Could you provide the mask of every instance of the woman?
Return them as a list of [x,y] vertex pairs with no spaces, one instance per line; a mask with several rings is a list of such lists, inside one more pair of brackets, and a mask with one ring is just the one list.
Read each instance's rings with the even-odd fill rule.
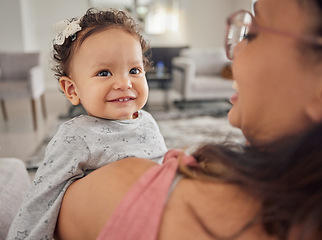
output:
[[[255,18],[244,11],[234,14],[229,18],[226,44],[228,58],[233,59],[233,72],[238,92],[231,99],[233,106],[228,116],[231,124],[241,129],[249,142],[248,147],[241,150],[224,146],[207,145],[196,151],[193,158],[176,151],[170,151],[165,157],[166,163],[160,167],[145,159],[125,159],[101,168],[72,184],[65,195],[55,233],[59,239],[103,239],[286,239],[322,239],[322,198],[321,194],[322,178],[321,130],[322,116],[322,0],[259,0],[255,7],[256,11]],[[164,207],[159,199],[164,197],[160,189],[169,178],[172,187],[165,196]],[[173,181],[169,173],[175,171],[178,164],[178,159],[180,163],[180,172]]]

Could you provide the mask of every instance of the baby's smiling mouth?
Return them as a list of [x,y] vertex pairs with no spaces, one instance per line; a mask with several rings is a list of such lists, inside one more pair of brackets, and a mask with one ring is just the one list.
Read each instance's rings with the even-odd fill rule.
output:
[[134,98],[132,97],[120,97],[122,98],[112,99],[114,100],[110,100],[107,102],[126,102],[134,100]]

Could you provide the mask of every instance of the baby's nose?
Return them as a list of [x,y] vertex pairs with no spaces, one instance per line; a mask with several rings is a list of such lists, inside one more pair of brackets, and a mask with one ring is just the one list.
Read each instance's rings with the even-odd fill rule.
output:
[[130,80],[127,78],[124,77],[122,78],[117,79],[117,80],[114,85],[114,89],[117,90],[124,90],[122,91],[129,89],[133,88],[132,87],[132,84]]

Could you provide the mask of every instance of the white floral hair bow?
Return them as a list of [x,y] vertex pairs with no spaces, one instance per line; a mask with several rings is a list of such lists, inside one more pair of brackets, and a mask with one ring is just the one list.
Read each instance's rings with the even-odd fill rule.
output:
[[66,38],[71,37],[72,42],[73,41],[76,39],[76,33],[82,29],[80,25],[80,20],[74,20],[70,21],[66,20],[61,20],[63,21],[58,22],[53,25],[54,28],[59,32],[54,41],[55,44],[59,45],[63,45],[64,42]]

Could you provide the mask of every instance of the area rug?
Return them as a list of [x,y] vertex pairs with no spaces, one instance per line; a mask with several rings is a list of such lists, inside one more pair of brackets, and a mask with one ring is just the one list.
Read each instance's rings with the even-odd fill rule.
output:
[[[174,148],[185,149],[187,153],[189,153],[196,149],[200,145],[209,142],[219,142],[230,141],[238,143],[244,143],[244,139],[240,130],[232,127],[229,124],[226,117],[202,116],[198,116],[176,115],[166,114],[168,118],[163,114],[157,116],[157,113],[155,117],[158,123],[161,132],[164,137],[166,145],[169,149]],[[54,125],[42,143],[31,157],[26,162],[27,169],[34,170],[39,167],[44,158],[46,146],[57,130],[59,125],[68,119],[60,119]]]
[[231,126],[228,121],[226,117],[199,116],[186,119],[159,120],[158,123],[161,132],[165,140],[166,145],[169,149],[174,148],[185,149],[189,154],[199,146],[206,143],[213,143],[234,142],[238,144],[244,144],[245,140],[240,130]]

